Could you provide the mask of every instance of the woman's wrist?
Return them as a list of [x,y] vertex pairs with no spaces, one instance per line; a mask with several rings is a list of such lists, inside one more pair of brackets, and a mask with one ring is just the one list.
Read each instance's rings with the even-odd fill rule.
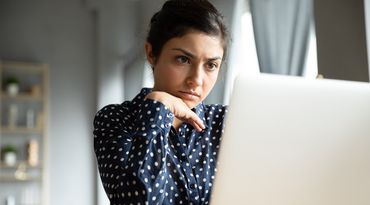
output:
[[174,97],[165,92],[159,91],[154,91],[150,93],[145,97],[145,98],[157,101],[162,103],[163,104],[168,108],[169,108],[172,113],[173,111],[173,104],[171,98],[173,98]]

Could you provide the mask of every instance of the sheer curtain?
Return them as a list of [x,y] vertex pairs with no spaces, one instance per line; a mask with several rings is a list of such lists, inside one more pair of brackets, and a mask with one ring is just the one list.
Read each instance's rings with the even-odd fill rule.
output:
[[[367,49],[368,61],[370,62],[370,0],[364,0],[365,14],[366,33],[367,41]],[[370,63],[369,64],[368,72],[369,74],[369,80],[370,78]]]
[[303,75],[305,62],[307,54],[308,41],[310,33],[310,28],[313,18],[313,11],[312,13],[313,4],[312,0],[250,0],[250,7],[251,11],[255,36],[257,53],[261,72],[288,75],[295,75],[299,76]]
[[[251,61],[257,61],[252,57],[256,56],[247,51],[255,52],[254,39],[249,38],[247,43],[244,35],[248,35],[243,31],[246,31],[252,34],[251,30],[252,28],[250,26],[248,30],[243,29],[243,16],[248,12],[248,7],[247,0],[236,0],[234,6],[232,20],[230,28],[231,40],[227,62],[227,68],[225,76],[225,81],[224,96],[223,103],[228,105],[233,87],[234,80],[240,71],[244,71],[248,72]],[[246,49],[246,47],[251,48],[250,50]],[[246,44],[250,44],[247,47]]]

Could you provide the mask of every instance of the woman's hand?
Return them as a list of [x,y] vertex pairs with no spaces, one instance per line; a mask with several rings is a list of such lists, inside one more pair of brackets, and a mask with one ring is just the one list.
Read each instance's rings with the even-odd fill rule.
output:
[[198,131],[202,131],[205,127],[202,120],[186,105],[184,101],[183,101],[179,98],[165,92],[157,91],[153,91],[146,96],[146,98],[158,101],[162,103],[167,107],[168,107],[175,117],[182,121],[186,122],[190,124]]

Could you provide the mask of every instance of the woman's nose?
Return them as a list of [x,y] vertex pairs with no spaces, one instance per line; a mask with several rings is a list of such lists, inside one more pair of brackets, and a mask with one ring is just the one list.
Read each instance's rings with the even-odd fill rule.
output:
[[190,73],[189,74],[187,79],[187,83],[193,87],[201,86],[203,82],[203,73],[202,66],[198,65],[192,68]]

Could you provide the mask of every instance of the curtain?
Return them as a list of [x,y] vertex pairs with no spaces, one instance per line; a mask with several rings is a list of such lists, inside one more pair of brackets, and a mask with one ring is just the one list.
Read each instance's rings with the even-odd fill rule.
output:
[[313,4],[312,0],[250,0],[250,6],[256,43],[257,54],[259,63],[260,71],[264,73],[269,73],[300,76],[303,74],[305,61],[307,53],[308,42],[310,30],[310,25],[313,18],[313,11],[312,13]]
[[229,104],[230,98],[232,93],[234,81],[236,77],[243,68],[249,65],[245,61],[249,61],[249,56],[244,56],[246,54],[243,49],[242,15],[247,11],[247,5],[246,0],[235,0],[232,14],[231,18],[232,20],[229,28],[230,30],[230,34],[231,42],[230,42],[228,54],[226,62],[228,62],[223,66],[226,67],[226,71],[224,74],[225,82],[224,89],[223,104]]

